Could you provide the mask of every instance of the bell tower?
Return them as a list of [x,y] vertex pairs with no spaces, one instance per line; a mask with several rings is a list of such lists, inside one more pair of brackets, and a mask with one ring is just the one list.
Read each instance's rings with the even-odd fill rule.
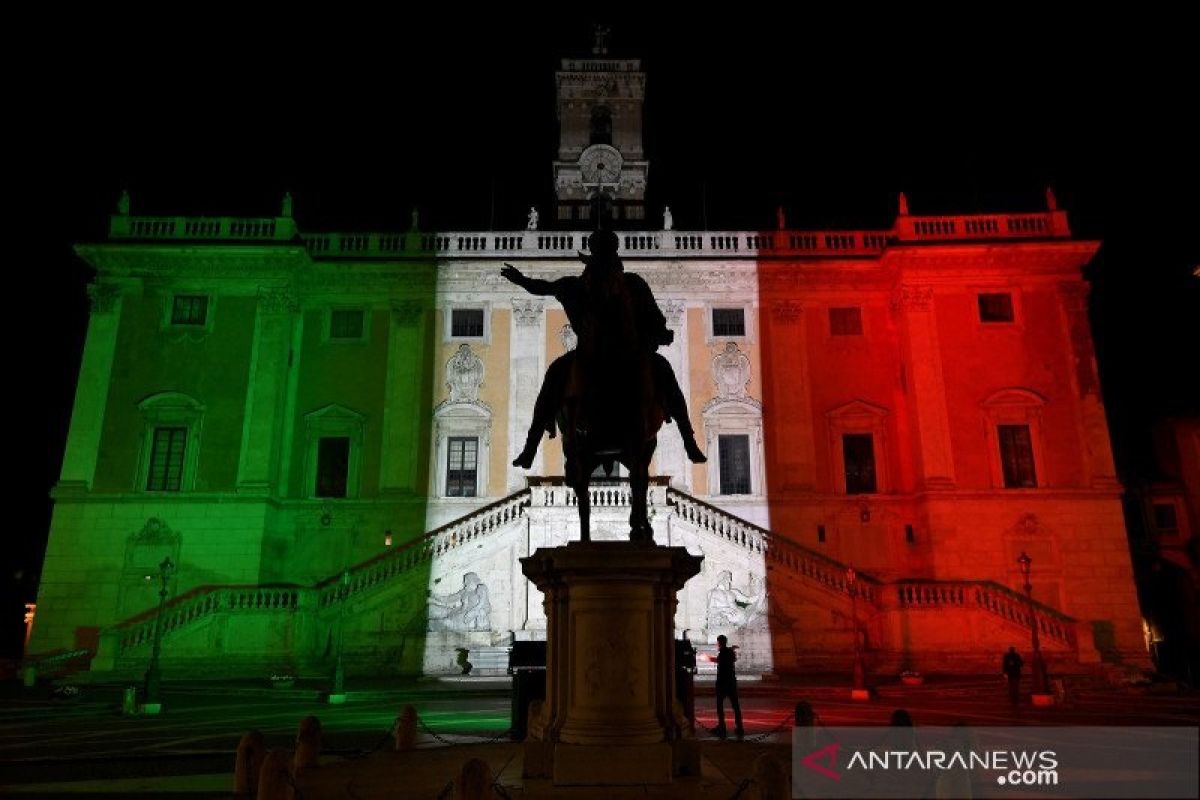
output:
[[559,145],[554,170],[559,225],[586,227],[607,227],[630,222],[638,224],[645,218],[644,198],[648,166],[643,153],[642,130],[645,78],[639,59],[615,59],[607,57],[608,27],[596,26],[591,58],[563,59],[561,69],[556,74],[557,115],[559,120]]

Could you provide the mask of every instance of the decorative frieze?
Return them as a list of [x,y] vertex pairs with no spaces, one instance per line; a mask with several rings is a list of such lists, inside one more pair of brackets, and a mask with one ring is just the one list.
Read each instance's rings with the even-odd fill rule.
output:
[[178,541],[179,537],[164,520],[158,517],[150,517],[139,531],[132,535],[131,541],[143,544],[173,544]]
[[750,379],[750,361],[747,355],[739,350],[737,343],[728,341],[724,351],[716,356],[712,361],[713,377],[717,387],[719,399],[725,401],[746,399],[746,388]]
[[468,344],[462,344],[446,365],[446,384],[449,390],[451,403],[475,403],[479,401],[479,393],[484,374],[483,361],[473,352]]

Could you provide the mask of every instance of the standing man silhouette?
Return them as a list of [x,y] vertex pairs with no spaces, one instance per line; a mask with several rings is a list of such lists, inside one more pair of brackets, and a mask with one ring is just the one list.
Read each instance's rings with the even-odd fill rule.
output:
[[735,720],[735,735],[739,741],[744,737],[743,723],[737,689],[737,684],[734,665],[737,659],[736,647],[728,647],[726,635],[718,635],[717,640],[719,649],[715,661],[717,665],[716,695],[718,724],[713,733],[721,739],[726,739],[727,733],[724,710],[724,702],[727,697],[733,709]]
[[1011,646],[1004,656],[1002,664],[1002,672],[1007,677],[1010,703],[1014,709],[1019,705],[1019,690],[1020,678],[1023,661],[1017,652],[1015,646]]

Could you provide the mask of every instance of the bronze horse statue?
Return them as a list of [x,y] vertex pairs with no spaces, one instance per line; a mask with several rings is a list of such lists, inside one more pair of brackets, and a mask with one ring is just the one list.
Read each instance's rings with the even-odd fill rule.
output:
[[578,340],[578,347],[550,364],[535,406],[534,417],[524,449],[513,463],[529,469],[544,430],[553,438],[555,423],[563,438],[565,480],[577,495],[582,541],[590,541],[590,479],[598,466],[609,476],[617,462],[628,469],[631,493],[630,540],[651,542],[654,538],[647,511],[649,465],[655,451],[658,431],[664,422],[674,417],[683,435],[689,457],[696,462],[705,460],[694,440],[683,395],[667,360],[655,352],[658,346],[672,343],[673,337],[647,283],[641,277],[625,272],[617,255],[617,237],[610,231],[595,231],[589,238],[590,256],[580,254],[586,266],[582,275],[562,278],[552,282],[528,278],[508,264],[502,272],[503,276],[535,295],[552,295],[562,304]]

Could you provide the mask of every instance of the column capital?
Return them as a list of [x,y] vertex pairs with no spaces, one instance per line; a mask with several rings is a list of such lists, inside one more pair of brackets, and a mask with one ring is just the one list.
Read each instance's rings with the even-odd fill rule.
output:
[[543,301],[527,299],[517,299],[513,301],[513,313],[517,325],[523,327],[536,325],[540,322],[544,306]]
[[291,290],[285,287],[260,287],[258,295],[261,309],[268,313],[293,313],[299,311],[299,303],[297,298]]
[[926,312],[931,310],[934,292],[932,286],[908,284],[897,286],[893,292],[891,300],[891,305],[894,310],[909,312]]
[[773,301],[770,305],[770,310],[772,321],[777,324],[783,325],[794,324],[798,322],[803,309],[802,304],[796,301],[790,300]]
[[686,310],[686,303],[681,300],[666,300],[659,304],[660,308],[666,320],[668,326],[672,328],[677,328],[681,326],[684,314]]
[[417,300],[392,300],[390,306],[393,321],[398,325],[409,326],[416,324],[420,319],[424,309],[421,302]]
[[91,282],[87,287],[90,311],[95,314],[113,313],[121,293],[119,286],[106,282]]
[[1056,289],[1063,302],[1064,307],[1071,311],[1086,311],[1090,289],[1090,285],[1082,281],[1070,281],[1057,284]]

